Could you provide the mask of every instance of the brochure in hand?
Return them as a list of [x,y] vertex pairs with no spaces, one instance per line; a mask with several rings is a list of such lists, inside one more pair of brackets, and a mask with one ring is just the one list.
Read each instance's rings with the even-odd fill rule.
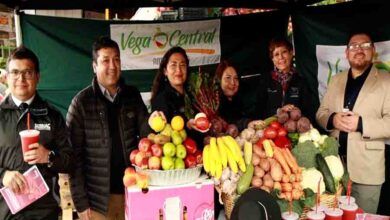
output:
[[15,194],[13,191],[6,187],[0,188],[0,192],[4,198],[12,214],[14,214],[18,212],[24,208],[40,198],[50,191],[41,174],[36,166],[32,166],[31,168],[26,171],[23,175],[24,175],[28,183],[28,192],[21,194]]

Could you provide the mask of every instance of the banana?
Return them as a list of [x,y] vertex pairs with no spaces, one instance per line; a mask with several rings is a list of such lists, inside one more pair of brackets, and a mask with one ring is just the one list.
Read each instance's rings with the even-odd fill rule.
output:
[[212,158],[211,154],[210,152],[209,161],[210,169],[209,169],[210,171],[209,173],[211,176],[215,176],[216,174],[216,163],[215,159]]
[[239,159],[241,156],[241,151],[236,141],[230,136],[223,136],[222,139],[223,141],[230,150],[236,162],[237,162],[241,159]]
[[217,144],[221,158],[222,166],[224,168],[228,167],[227,166],[227,159],[228,161],[227,156],[226,147],[221,137],[218,137],[217,140]]
[[219,160],[220,162],[221,158],[220,153],[217,146],[217,141],[216,137],[211,137],[210,140],[210,149],[211,155],[214,160]]
[[236,174],[238,171],[238,167],[236,162],[230,149],[225,145],[224,145],[227,155],[228,162],[229,166],[232,171],[232,172]]
[[210,169],[210,158],[209,160],[210,154],[210,146],[208,145],[207,144],[204,148],[202,153],[203,161],[204,170],[208,173],[209,173]]
[[221,160],[215,160],[216,163],[215,164],[216,166],[215,179],[218,179],[216,180],[220,179],[221,175],[222,175],[222,171],[223,169]]
[[238,162],[237,162],[239,167],[242,172],[246,172],[246,165],[244,160],[242,156],[240,156],[240,158]]
[[244,158],[246,165],[248,165],[252,163],[252,143],[247,141],[245,141],[244,148]]

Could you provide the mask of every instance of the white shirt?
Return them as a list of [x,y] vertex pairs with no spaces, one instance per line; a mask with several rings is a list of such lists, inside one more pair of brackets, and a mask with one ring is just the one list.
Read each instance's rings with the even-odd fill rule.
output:
[[22,101],[18,99],[14,96],[13,95],[11,96],[13,100],[16,105],[17,106],[19,107],[22,103],[26,103],[26,104],[30,105],[35,97],[35,93],[31,98],[25,101]]
[[98,84],[100,89],[102,93],[109,101],[113,103],[115,99],[116,95],[117,97],[119,87],[117,87],[117,89],[114,95],[111,96],[109,92],[104,86],[99,83]]

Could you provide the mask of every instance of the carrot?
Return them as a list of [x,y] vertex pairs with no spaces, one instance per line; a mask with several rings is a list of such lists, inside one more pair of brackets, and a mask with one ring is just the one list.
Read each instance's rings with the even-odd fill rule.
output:
[[285,174],[290,175],[291,175],[291,171],[284,157],[283,156],[283,155],[280,150],[276,147],[275,146],[274,151],[273,157],[279,162],[283,169],[285,173]]
[[297,173],[297,167],[295,167],[293,162],[289,156],[286,150],[288,149],[280,149],[280,150],[282,153],[289,167],[291,168],[292,172],[293,173]]
[[291,151],[287,148],[285,148],[286,155],[290,158],[290,162],[291,161],[293,165],[295,170],[296,170],[296,173],[300,173],[301,170],[300,170],[295,157],[292,155]]

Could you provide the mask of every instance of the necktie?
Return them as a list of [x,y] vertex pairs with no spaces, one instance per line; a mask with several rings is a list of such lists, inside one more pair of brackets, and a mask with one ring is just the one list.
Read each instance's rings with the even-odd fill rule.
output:
[[29,105],[26,103],[22,103],[19,105],[19,109],[23,112],[28,109]]

